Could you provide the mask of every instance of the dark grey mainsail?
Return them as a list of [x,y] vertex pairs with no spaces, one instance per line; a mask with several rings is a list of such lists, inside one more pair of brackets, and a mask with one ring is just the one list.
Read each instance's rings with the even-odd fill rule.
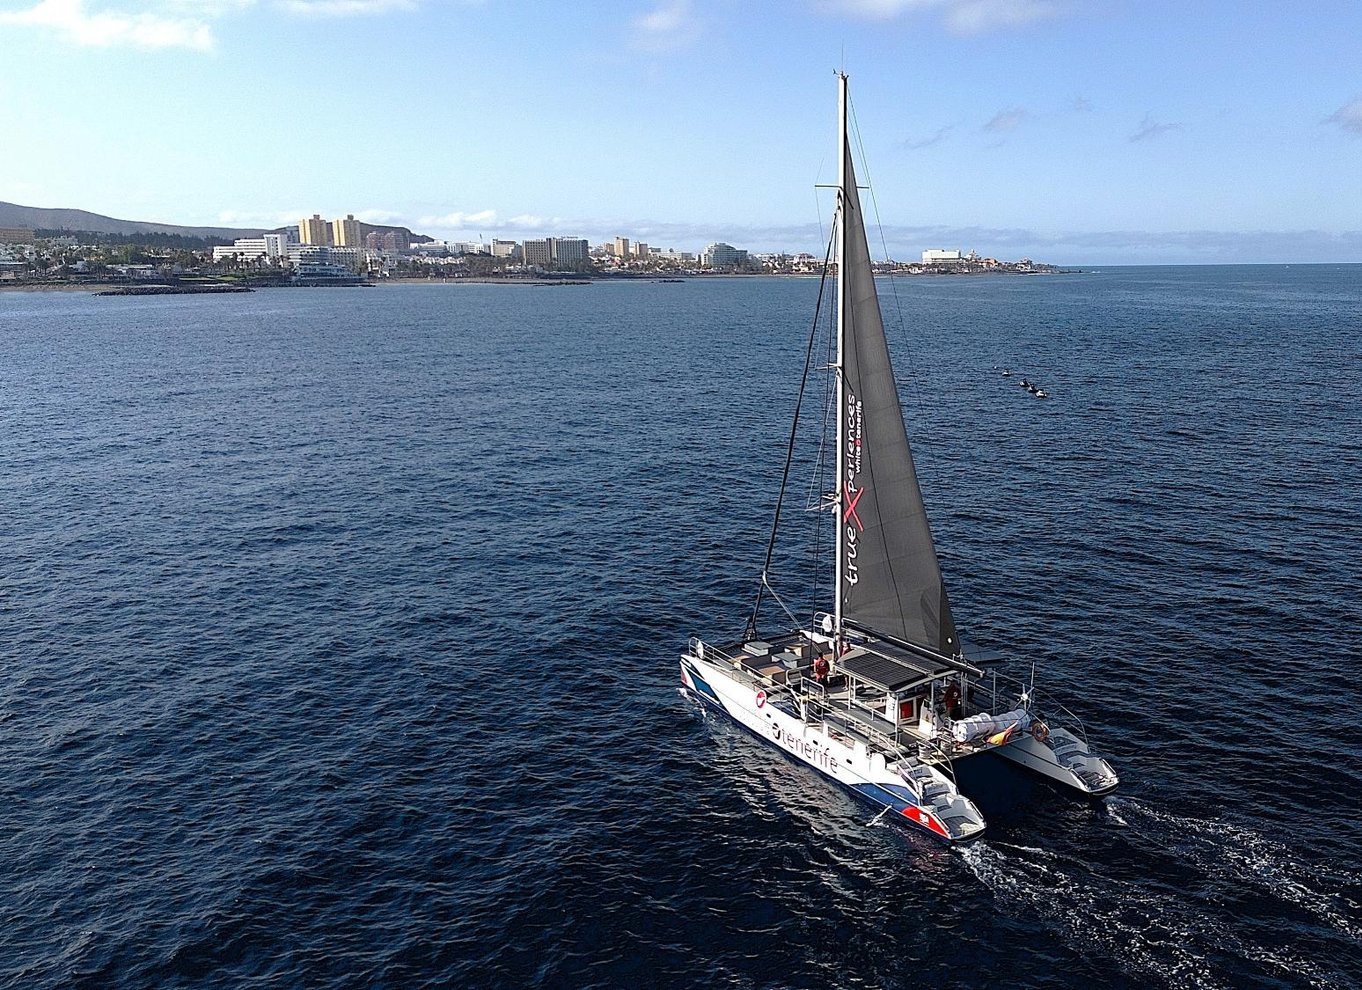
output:
[[840,277],[845,280],[843,327],[843,397],[840,412],[844,443],[838,481],[841,488],[842,617],[851,624],[951,656],[961,653],[905,429],[879,308],[851,155],[847,146],[843,198],[844,253]]

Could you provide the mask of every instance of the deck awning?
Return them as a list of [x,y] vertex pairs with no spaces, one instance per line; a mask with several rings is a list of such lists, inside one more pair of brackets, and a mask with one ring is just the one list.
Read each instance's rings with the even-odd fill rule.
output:
[[880,649],[881,643],[873,650],[858,646],[846,654],[836,663],[839,670],[860,682],[890,692],[894,692],[956,672],[954,667],[935,663],[928,659],[903,651]]

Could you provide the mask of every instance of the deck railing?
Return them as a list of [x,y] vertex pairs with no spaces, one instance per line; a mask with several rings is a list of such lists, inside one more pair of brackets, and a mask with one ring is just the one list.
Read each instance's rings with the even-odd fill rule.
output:
[[[1086,730],[1080,718],[1067,707],[1050,695],[1024,683],[1020,679],[1001,674],[995,668],[984,678],[969,685],[974,693],[969,700],[977,707],[994,713],[1025,707],[1050,723],[1058,723],[1062,727],[1076,731],[1085,745],[1089,745]],[[1062,717],[1056,718],[1052,711],[1058,711]],[[986,705],[982,699],[987,699]]]

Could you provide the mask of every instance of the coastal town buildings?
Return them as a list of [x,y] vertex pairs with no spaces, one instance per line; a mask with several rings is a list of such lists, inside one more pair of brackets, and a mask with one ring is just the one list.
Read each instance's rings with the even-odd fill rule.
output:
[[550,238],[554,262],[569,264],[577,262],[585,262],[589,255],[589,246],[587,240],[580,238]]
[[708,268],[729,269],[746,265],[748,260],[748,252],[723,242],[715,242],[708,246],[702,256],[702,266]]
[[331,245],[304,245],[292,245],[287,252],[287,259],[291,267],[298,271],[321,271],[322,267],[341,268],[356,274],[363,274],[369,270],[369,252],[360,247],[347,247]]
[[545,238],[547,239],[527,240],[522,245],[522,259],[525,265],[531,267],[546,268],[556,264],[568,266],[588,260],[589,245],[585,239],[577,238]]
[[546,267],[552,262],[551,241],[547,239],[526,239],[522,246],[522,259],[525,265],[532,267]]
[[[709,244],[700,254],[659,247],[619,234],[592,247],[585,238],[549,236],[518,241],[496,237],[489,242],[446,240],[414,235],[405,227],[380,227],[359,222],[353,213],[332,220],[315,213],[291,227],[236,239],[233,243],[192,247],[173,244],[135,246],[127,240],[101,241],[102,234],[83,242],[71,233],[0,227],[0,279],[80,278],[111,272],[127,278],[173,277],[187,271],[252,279],[326,280],[328,272],[355,279],[397,277],[443,278],[534,276],[559,272],[600,276],[695,275],[709,272],[731,274],[807,275],[821,272],[823,256],[809,253],[753,253],[720,240]],[[873,265],[877,275],[965,275],[987,273],[1033,273],[1057,269],[1030,261],[1006,262],[957,249],[931,248],[922,251],[920,262],[879,261]],[[197,268],[211,257],[214,269]]]
[[369,249],[391,252],[403,252],[411,250],[411,241],[410,236],[403,228],[385,231],[373,230],[364,235],[364,246]]
[[353,214],[349,214],[343,219],[336,219],[331,221],[332,231],[331,243],[338,246],[349,247],[361,247],[360,223],[354,218]]
[[305,245],[326,245],[332,243],[332,227],[319,214],[315,214],[310,218],[305,218],[299,221],[299,242]]
[[242,238],[235,240],[232,246],[217,246],[213,248],[212,255],[214,261],[220,261],[234,256],[242,260],[251,260],[262,257],[273,262],[288,256],[290,248],[296,245],[297,241],[289,232],[265,234],[258,238]]

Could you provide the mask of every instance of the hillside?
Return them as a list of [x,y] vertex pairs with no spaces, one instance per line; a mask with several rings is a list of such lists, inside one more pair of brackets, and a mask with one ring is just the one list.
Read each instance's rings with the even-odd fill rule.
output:
[[[290,228],[277,228],[272,231],[260,228],[199,227],[153,222],[122,220],[82,210],[32,207],[4,202],[0,202],[0,227],[10,227],[52,230],[82,231],[105,234],[130,235],[149,233],[177,234],[186,237],[232,239],[259,236],[263,233],[281,231]],[[429,241],[429,237],[414,234],[407,228],[361,223],[361,232],[366,234],[372,231],[405,231],[414,242]]]
[[0,201],[0,227],[17,227],[38,229],[84,231],[109,234],[167,233],[200,238],[212,237],[232,239],[239,237],[259,236],[264,230],[257,228],[195,227],[165,223],[121,220],[78,209],[62,209],[30,207]]

